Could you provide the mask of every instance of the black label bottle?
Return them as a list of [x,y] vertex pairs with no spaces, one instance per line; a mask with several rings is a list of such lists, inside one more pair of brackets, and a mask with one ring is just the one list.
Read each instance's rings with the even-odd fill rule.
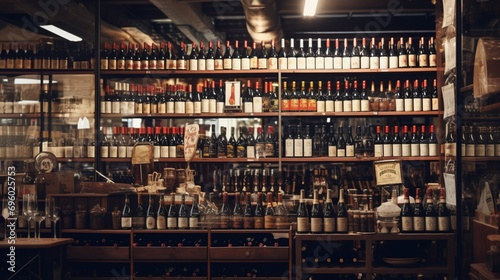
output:
[[300,195],[300,199],[297,212],[297,232],[300,233],[307,233],[310,231],[309,228],[309,215],[305,199],[305,190],[301,188]]
[[130,206],[130,202],[128,196],[126,196],[125,199],[125,203],[122,211],[121,220],[121,228],[124,229],[131,229],[132,227],[132,214]]
[[178,219],[177,221],[179,230],[180,229],[188,229],[189,227],[189,214],[187,206],[185,200],[185,196],[183,193],[181,200],[181,204],[178,211]]
[[401,210],[401,223],[402,227],[401,228],[402,232],[412,232],[413,230],[413,210],[409,200],[409,189],[405,187],[404,191],[404,195],[403,204]]
[[425,230],[425,211],[421,202],[421,189],[417,187],[416,192],[415,199],[415,203],[413,209],[413,230],[416,232],[424,232]]
[[337,218],[336,222],[337,226],[337,232],[340,233],[347,233],[348,231],[348,215],[346,206],[344,200],[344,193],[343,189],[339,189],[339,200],[337,206]]
[[324,219],[322,208],[319,203],[318,196],[318,189],[315,189],[313,195],[313,203],[311,211],[311,233],[322,233],[323,231],[323,217]]
[[327,193],[327,195],[326,200],[324,206],[324,219],[323,217],[324,231],[326,233],[334,233],[336,230],[336,212],[334,206],[332,202],[331,195],[332,190],[328,188]]
[[432,189],[428,188],[427,191],[427,197],[425,209],[425,231],[428,232],[436,232],[438,227],[437,214],[436,210],[433,204],[432,191]]

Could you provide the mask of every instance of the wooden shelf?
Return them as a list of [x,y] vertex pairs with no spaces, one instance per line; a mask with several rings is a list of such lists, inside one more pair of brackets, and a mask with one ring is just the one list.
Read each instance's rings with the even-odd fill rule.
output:
[[372,268],[372,273],[389,274],[416,274],[425,271],[425,273],[441,273],[448,274],[451,269],[446,266],[435,266],[427,264],[418,264],[420,265],[408,266],[392,266],[382,267],[376,266]]
[[142,247],[132,247],[132,252],[134,261],[142,262],[155,261],[162,261],[177,262],[182,261],[197,262],[206,262],[208,258],[208,247]]
[[180,229],[164,229],[166,230],[152,229],[149,230],[147,229],[143,230],[133,230],[134,235],[135,234],[207,234],[209,230],[203,229],[188,229],[184,230]]
[[243,262],[248,261],[253,262],[257,261],[270,262],[288,262],[289,258],[289,247],[233,247],[229,248],[225,247],[211,247],[209,251],[211,262]]
[[472,91],[473,89],[473,84],[472,84],[465,86],[461,88],[460,88],[459,92],[460,90],[460,93],[469,92],[467,91]]
[[232,118],[236,117],[249,118],[274,117],[278,117],[278,112],[253,113],[235,112],[226,112],[222,114],[218,113],[211,113],[189,114],[178,114],[174,113],[162,114],[133,114],[129,115],[113,114],[101,114],[102,118]]
[[380,160],[385,160],[400,159],[406,161],[436,161],[440,160],[439,156],[428,156],[426,157],[365,157],[361,158],[353,157],[312,157],[290,158],[282,158],[282,162],[287,163],[291,163],[295,162],[299,163],[308,162],[361,162],[359,161],[368,162]]
[[44,74],[42,75],[57,74],[95,74],[94,70],[62,69],[1,69],[0,71],[0,75],[39,75]]
[[271,70],[263,69],[261,70],[256,69],[252,70],[207,70],[203,71],[181,70],[101,70],[101,76],[142,76],[146,75],[167,76],[186,76],[201,75],[205,76],[222,75],[263,75],[268,76],[271,74],[277,74],[279,70]]
[[110,246],[68,246],[66,254],[68,260],[76,261],[99,262],[122,262],[130,260],[130,246],[122,246],[118,247]]
[[345,266],[341,267],[326,267],[306,268],[302,268],[302,272],[306,274],[334,274],[355,273],[367,273],[368,271],[365,267],[361,266]]
[[386,73],[412,73],[419,72],[417,73],[424,72],[436,72],[438,68],[434,67],[427,67],[423,68],[403,68],[381,69],[333,69],[297,70],[293,70],[285,69],[281,70],[281,74],[344,74],[359,73],[363,74]]
[[493,161],[500,161],[500,157],[464,157],[466,156],[462,157],[462,161],[465,162],[476,162]]
[[[277,162],[280,160],[274,157],[272,158],[256,158],[252,159],[248,158],[193,158],[192,162],[196,163],[197,162],[202,163],[200,162],[215,163],[253,163],[251,162],[260,163],[272,163]],[[152,160],[155,162],[176,163],[184,163],[186,162],[184,158],[161,158]],[[132,159],[128,158],[103,158],[101,159],[103,162],[118,163],[130,163]]]
[[130,234],[131,232],[131,230],[124,230],[104,229],[100,230],[84,229],[63,229],[60,231],[64,234],[90,234]]

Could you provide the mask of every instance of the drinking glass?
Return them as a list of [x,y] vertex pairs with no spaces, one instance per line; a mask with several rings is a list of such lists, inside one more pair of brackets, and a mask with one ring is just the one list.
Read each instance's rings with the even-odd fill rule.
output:
[[52,222],[54,229],[54,240],[58,239],[57,238],[56,231],[56,226],[57,222],[60,218],[58,214],[57,215],[57,210],[55,204],[54,198],[46,198],[45,201],[45,209],[46,219],[50,220]]
[[2,215],[5,220],[5,229],[6,237],[8,232],[7,227],[7,219],[9,218],[8,201],[7,199],[3,199],[2,202]]
[[34,211],[34,215],[33,218],[35,221],[36,222],[35,227],[35,242],[39,242],[40,240],[41,224],[45,219],[45,213],[42,211]]
[[23,215],[25,218],[27,222],[28,234],[28,241],[31,237],[30,231],[31,225],[31,219],[33,218],[34,214],[34,213],[37,209],[36,202],[36,196],[32,194],[24,194],[23,197]]

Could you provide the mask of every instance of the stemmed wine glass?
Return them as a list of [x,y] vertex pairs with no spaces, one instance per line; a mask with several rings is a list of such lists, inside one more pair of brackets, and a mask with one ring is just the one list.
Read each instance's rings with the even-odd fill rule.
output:
[[46,219],[50,220],[52,223],[54,227],[54,240],[58,239],[57,238],[56,231],[56,226],[57,222],[60,218],[57,213],[54,198],[46,198],[45,201],[45,209]]
[[[7,199],[3,199],[2,202],[2,215],[5,220],[5,222],[9,218],[8,201]],[[7,222],[6,222],[5,223],[5,231],[7,237]]]
[[39,242],[40,240],[41,227],[41,223],[45,220],[45,213],[42,211],[34,211],[34,215],[33,218],[35,221],[35,242]]
[[27,222],[28,232],[28,241],[31,237],[30,236],[31,221],[34,216],[36,211],[37,211],[37,200],[36,195],[32,194],[24,194],[23,197],[23,215],[25,218]]

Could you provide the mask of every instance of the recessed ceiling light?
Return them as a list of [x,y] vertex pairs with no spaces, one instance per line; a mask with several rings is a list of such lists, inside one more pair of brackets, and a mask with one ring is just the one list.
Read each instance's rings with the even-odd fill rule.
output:
[[318,0],[306,0],[305,2],[303,14],[305,16],[313,16],[316,14],[316,10],[318,2]]
[[68,40],[73,42],[77,42],[82,41],[82,38],[79,37],[60,28],[53,25],[40,25],[40,27],[57,35]]

